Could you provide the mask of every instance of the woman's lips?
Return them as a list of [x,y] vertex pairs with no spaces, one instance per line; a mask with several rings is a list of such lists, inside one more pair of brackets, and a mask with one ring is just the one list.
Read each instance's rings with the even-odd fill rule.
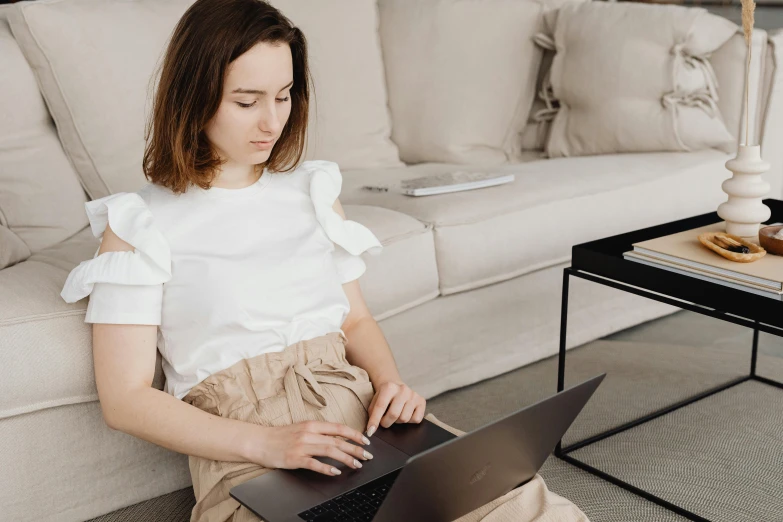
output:
[[255,147],[261,150],[266,150],[271,149],[274,143],[274,139],[270,141],[265,141],[267,142],[259,141],[251,141],[251,144]]

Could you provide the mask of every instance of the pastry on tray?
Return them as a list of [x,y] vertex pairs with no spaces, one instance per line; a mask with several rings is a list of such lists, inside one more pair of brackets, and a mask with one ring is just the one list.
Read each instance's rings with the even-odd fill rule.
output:
[[750,242],[738,236],[721,232],[709,232],[698,235],[698,239],[703,245],[720,255],[732,261],[741,262],[752,262],[758,260],[766,254],[766,250],[760,246]]

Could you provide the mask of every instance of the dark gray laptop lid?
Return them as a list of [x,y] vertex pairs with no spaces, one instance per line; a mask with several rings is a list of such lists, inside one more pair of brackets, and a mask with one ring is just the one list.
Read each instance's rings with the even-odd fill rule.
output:
[[490,424],[409,458],[374,518],[373,522],[390,522],[403,520],[407,522],[446,522],[451,521],[503,495],[533,478],[604,378],[603,374],[525,408]]

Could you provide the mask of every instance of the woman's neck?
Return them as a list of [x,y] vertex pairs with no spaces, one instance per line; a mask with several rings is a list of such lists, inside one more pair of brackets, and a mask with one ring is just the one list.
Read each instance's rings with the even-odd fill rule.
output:
[[224,164],[219,172],[218,172],[210,186],[219,188],[238,189],[244,188],[254,184],[259,180],[263,172],[263,165],[244,165],[232,167]]

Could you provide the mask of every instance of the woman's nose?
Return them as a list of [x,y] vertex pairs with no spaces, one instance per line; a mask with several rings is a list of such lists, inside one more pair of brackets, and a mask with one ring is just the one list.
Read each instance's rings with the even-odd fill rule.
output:
[[259,129],[264,132],[270,133],[273,135],[277,135],[280,129],[280,120],[277,114],[276,107],[273,107],[263,111],[257,124]]

